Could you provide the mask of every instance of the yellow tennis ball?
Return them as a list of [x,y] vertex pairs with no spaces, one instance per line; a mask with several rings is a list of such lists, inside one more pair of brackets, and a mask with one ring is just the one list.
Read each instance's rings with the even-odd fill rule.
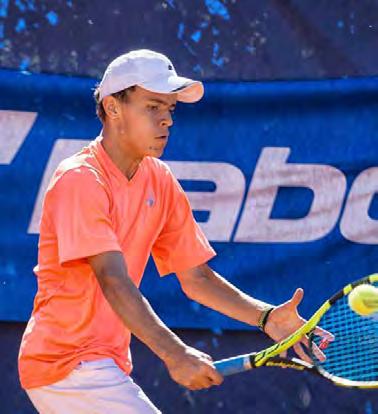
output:
[[348,303],[351,309],[356,313],[362,316],[366,316],[378,311],[378,289],[371,285],[366,284],[362,284],[354,288],[350,293],[348,297]]

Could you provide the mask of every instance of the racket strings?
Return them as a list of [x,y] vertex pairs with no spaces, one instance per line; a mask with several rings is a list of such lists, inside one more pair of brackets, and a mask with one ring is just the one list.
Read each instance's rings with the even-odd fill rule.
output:
[[[378,320],[377,316],[361,317],[349,308],[347,297],[343,297],[336,302],[322,318],[319,324],[322,328],[327,330],[335,335],[335,340],[329,344],[327,348],[323,350],[327,359],[323,362],[318,361],[314,358],[316,365],[329,374],[354,381],[378,381]],[[315,338],[314,342],[319,345],[321,339]]]

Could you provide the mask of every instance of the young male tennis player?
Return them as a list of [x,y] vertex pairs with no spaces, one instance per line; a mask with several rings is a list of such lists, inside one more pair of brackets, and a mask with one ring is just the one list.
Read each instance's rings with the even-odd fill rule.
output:
[[[151,252],[161,276],[175,272],[185,294],[192,299],[247,324],[264,326],[266,333],[275,340],[283,339],[304,323],[296,311],[304,294],[299,288],[289,301],[275,308],[241,292],[209,267],[207,263],[215,254],[194,218],[186,195],[166,164],[159,160],[167,144],[176,102],[195,102],[201,99],[204,90],[201,82],[178,76],[171,61],[164,55],[148,50],[136,50],[120,56],[110,63],[95,93],[98,114],[103,124],[102,134],[81,151],[61,163],[54,174],[45,195],[40,231],[38,263],[35,270],[39,282],[32,314],[23,337],[19,355],[19,369],[21,384],[40,413],[84,414],[103,413],[156,413],[160,412],[130,377],[132,365],[129,347],[131,334],[135,335],[163,360],[173,380],[193,391],[221,384],[222,378],[214,367],[210,356],[185,344],[159,318],[138,289],[148,258]],[[300,357],[307,358],[298,343],[295,348]]]

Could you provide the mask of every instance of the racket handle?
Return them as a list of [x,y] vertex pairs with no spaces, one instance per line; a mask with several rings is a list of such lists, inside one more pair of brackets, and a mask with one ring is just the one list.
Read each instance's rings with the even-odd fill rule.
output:
[[227,376],[238,373],[243,372],[252,368],[250,360],[250,355],[241,355],[234,357],[214,362],[214,366],[221,375]]

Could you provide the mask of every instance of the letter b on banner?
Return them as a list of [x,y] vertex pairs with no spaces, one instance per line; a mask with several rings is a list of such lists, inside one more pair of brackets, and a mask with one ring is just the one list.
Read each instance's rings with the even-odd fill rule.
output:
[[[290,148],[268,148],[263,149],[257,164],[247,196],[243,213],[235,237],[235,241],[242,242],[303,242],[317,240],[327,235],[336,225],[341,209],[346,189],[346,180],[344,174],[330,165],[286,163],[290,153]],[[274,219],[270,218],[279,187],[299,187],[311,189],[313,193],[313,199],[310,210],[305,217],[298,219]]]
[[341,231],[345,238],[357,243],[370,244],[378,244],[378,221],[373,219],[369,215],[369,209],[375,195],[378,191],[378,167],[373,167],[361,172],[354,182],[350,191],[340,225]]

